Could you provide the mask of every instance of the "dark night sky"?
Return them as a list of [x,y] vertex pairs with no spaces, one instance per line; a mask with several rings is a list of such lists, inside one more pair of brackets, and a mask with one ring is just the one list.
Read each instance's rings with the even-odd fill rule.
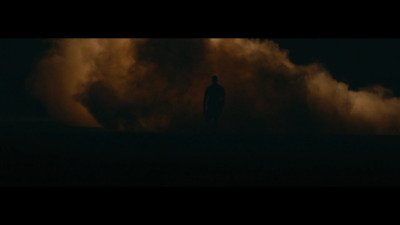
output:
[[349,84],[351,89],[355,89],[365,86],[379,84],[391,89],[398,95],[400,88],[400,67],[398,66],[400,61],[400,39],[283,39],[279,39],[275,41],[278,42],[281,48],[289,49],[290,53],[289,55],[292,61],[297,64],[306,64],[314,62],[320,62],[330,71],[334,78]]
[[0,91],[1,95],[0,104],[1,109],[0,116],[9,117],[45,117],[46,113],[44,107],[35,99],[31,97],[26,88],[25,83],[26,78],[33,72],[37,64],[46,51],[49,47],[48,43],[41,39],[0,39]]
[[[400,61],[400,39],[273,39],[283,49],[288,49],[290,58],[294,63],[303,65],[318,62],[324,65],[331,73],[335,79],[349,84],[351,89],[356,89],[370,85],[379,84],[384,86],[393,90],[396,96],[400,96],[400,68],[398,64]],[[44,107],[36,100],[29,95],[25,86],[25,80],[29,74],[33,72],[36,65],[45,52],[49,47],[49,43],[41,39],[0,39],[0,90],[1,94],[0,103],[1,110],[0,117],[46,117],[46,113]]]

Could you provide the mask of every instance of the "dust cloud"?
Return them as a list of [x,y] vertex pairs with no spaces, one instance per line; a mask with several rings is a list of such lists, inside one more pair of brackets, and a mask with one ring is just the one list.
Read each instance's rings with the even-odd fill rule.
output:
[[398,134],[400,122],[400,100],[392,95],[391,91],[380,86],[366,87],[356,91],[350,90],[348,84],[336,81],[324,67],[316,63],[308,65],[296,65],[290,61],[287,50],[280,49],[276,43],[268,40],[263,41],[251,39],[57,39],[52,41],[53,46],[39,64],[36,71],[29,80],[29,85],[33,94],[45,104],[51,117],[72,125],[105,127],[109,129],[128,130],[140,132],[166,132],[173,131],[188,132],[200,129],[205,125],[202,115],[202,104],[205,88],[210,84],[212,75],[217,75],[220,83],[226,89],[226,103],[221,119],[221,127],[227,131],[238,132],[246,130],[256,130],[271,133],[322,133],[359,134]]

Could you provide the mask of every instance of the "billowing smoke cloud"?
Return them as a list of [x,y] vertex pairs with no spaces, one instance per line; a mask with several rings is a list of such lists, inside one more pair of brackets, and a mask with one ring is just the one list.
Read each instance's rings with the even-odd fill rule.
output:
[[176,131],[189,132],[203,127],[202,106],[204,90],[208,86],[212,75],[217,75],[226,92],[226,103],[221,120],[221,127],[228,131],[258,130],[273,133],[317,133],[322,132],[352,134],[398,134],[400,122],[400,100],[391,95],[391,91],[379,86],[369,87],[356,91],[350,90],[347,84],[334,80],[326,69],[318,64],[303,66],[293,64],[288,57],[288,52],[279,48],[275,42],[243,39],[65,39],[54,40],[54,46],[40,63],[37,71],[30,81],[33,93],[46,105],[51,116],[74,125],[91,126],[102,126],[106,128],[139,131]]

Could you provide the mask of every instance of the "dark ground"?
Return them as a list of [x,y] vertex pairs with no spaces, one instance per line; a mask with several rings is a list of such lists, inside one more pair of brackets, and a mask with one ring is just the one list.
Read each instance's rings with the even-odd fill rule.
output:
[[286,136],[254,134],[250,135],[224,135],[220,133],[208,135],[182,135],[119,132],[90,128],[67,127],[53,123],[35,122],[2,122],[0,132],[1,143],[0,156],[0,186],[385,186],[400,185],[400,136],[342,136],[338,135],[322,136]]

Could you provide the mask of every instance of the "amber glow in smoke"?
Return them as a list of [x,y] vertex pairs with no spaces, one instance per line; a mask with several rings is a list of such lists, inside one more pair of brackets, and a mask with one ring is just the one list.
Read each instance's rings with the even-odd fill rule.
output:
[[349,90],[348,85],[334,80],[326,69],[317,64],[302,66],[293,64],[288,57],[288,51],[280,49],[275,42],[243,39],[184,39],[180,40],[146,39],[54,39],[53,47],[41,61],[35,74],[31,77],[30,82],[33,93],[46,105],[49,113],[54,118],[74,125],[89,126],[102,126],[107,128],[140,131],[168,131],[172,130],[189,131],[202,126],[204,122],[202,116],[202,100],[205,88],[209,85],[211,76],[218,75],[221,85],[225,86],[227,99],[220,125],[227,130],[259,129],[274,133],[332,132],[339,133],[399,134],[400,121],[400,100],[387,94],[391,91],[380,86],[368,87],[357,91]]

